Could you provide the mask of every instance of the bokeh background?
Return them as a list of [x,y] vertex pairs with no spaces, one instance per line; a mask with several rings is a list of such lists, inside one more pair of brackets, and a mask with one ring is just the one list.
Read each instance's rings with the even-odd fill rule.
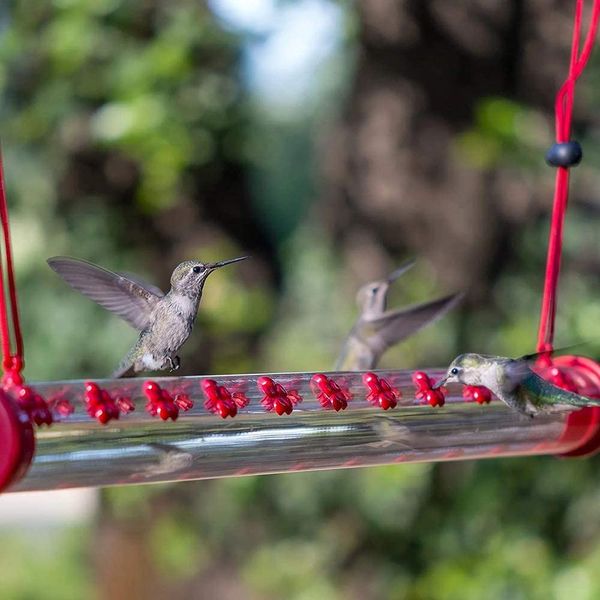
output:
[[[459,350],[518,355],[534,348],[554,173],[542,159],[552,140],[552,99],[566,73],[574,2],[547,0],[4,0],[0,5],[0,123],[26,341],[27,376],[30,380],[104,376],[136,339],[133,330],[63,285],[44,263],[48,255],[67,254],[141,274],[166,287],[172,266],[192,256],[214,261],[249,252],[253,260],[211,276],[204,296],[197,330],[182,352],[183,374],[329,369],[355,317],[354,294],[360,284],[385,274],[411,256],[419,265],[395,286],[393,304],[406,303],[461,289],[468,295],[459,310],[389,353],[382,364],[409,368],[445,365]],[[0,509],[0,596],[4,599],[156,598],[291,599],[591,599],[600,597],[600,460],[534,458],[312,473],[103,490],[76,497],[39,497],[28,506],[24,497]],[[561,285],[557,342],[564,345],[600,336],[600,51],[576,91],[575,136],[584,146],[585,160],[574,172]],[[55,505],[62,507],[61,517],[44,516]]]

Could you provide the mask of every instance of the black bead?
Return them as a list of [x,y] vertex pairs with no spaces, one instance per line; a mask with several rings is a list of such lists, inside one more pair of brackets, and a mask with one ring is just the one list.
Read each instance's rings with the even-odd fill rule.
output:
[[547,164],[557,167],[570,167],[579,164],[583,156],[581,147],[579,143],[575,141],[569,141],[571,142],[560,143],[556,143],[548,150],[545,157]]

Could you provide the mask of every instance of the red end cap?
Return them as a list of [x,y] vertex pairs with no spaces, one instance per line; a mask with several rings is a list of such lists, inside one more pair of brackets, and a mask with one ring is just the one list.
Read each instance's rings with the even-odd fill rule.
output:
[[[560,441],[574,444],[574,448],[558,456],[564,457],[583,457],[593,455],[600,451],[600,407],[587,407],[569,414]],[[589,358],[573,356],[561,356],[552,359],[551,366],[556,367],[569,377],[569,383],[574,384],[579,394],[592,398],[600,398],[600,364]],[[550,373],[550,368],[542,368],[539,373],[551,380]]]
[[35,447],[35,439],[32,425],[26,413],[18,408],[17,404],[0,388],[0,492],[5,490],[24,475],[32,461]]

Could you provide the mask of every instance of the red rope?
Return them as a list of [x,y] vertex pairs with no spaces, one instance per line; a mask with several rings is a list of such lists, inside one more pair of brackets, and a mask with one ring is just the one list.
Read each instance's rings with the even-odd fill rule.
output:
[[[11,245],[8,211],[5,189],[2,158],[0,153],[0,224],[3,232],[4,254],[7,275],[5,283],[2,261],[0,261],[0,344],[3,356],[2,365],[5,374],[10,371],[15,379],[20,379],[20,373],[23,367],[23,344],[18,311],[18,306]],[[11,338],[9,324],[9,312],[15,341],[16,351],[11,352]],[[7,298],[6,287],[8,287],[8,300]]]
[[[568,199],[569,167],[557,167],[552,215],[543,295],[537,345],[537,352],[544,352],[553,350],[557,287],[560,268],[564,220]],[[555,103],[556,123],[556,143],[568,142],[570,137],[574,96],[575,83],[582,73],[588,61],[595,41],[600,15],[600,0],[594,0],[592,8],[590,27],[584,42],[583,50],[579,53],[582,17],[584,0],[577,0],[575,12],[570,64],[568,77],[557,94]]]

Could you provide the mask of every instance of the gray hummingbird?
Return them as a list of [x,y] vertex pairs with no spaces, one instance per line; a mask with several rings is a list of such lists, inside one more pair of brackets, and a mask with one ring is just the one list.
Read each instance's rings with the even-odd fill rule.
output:
[[411,260],[402,265],[385,279],[371,282],[360,288],[357,294],[357,303],[360,310],[360,314],[343,346],[335,367],[336,370],[362,370],[375,368],[381,356],[388,348],[406,338],[424,326],[435,321],[456,305],[463,295],[455,294],[406,308],[387,311],[387,297],[391,284],[414,265],[415,261]]
[[467,385],[484,386],[510,407],[522,414],[533,417],[538,414],[591,406],[600,406],[600,399],[592,399],[562,389],[548,382],[534,372],[530,367],[530,361],[539,354],[528,355],[517,359],[468,353],[458,356],[450,365],[444,378],[432,387],[437,388],[448,383],[457,382]]
[[137,342],[120,363],[111,377],[122,377],[129,371],[179,369],[180,359],[177,353],[188,338],[192,331],[205,282],[210,273],[226,265],[246,259],[246,256],[213,263],[204,263],[194,260],[183,261],[175,268],[171,276],[171,288],[167,294],[154,285],[146,283],[136,275],[116,273],[84,260],[61,256],[48,259],[49,266],[73,288],[108,310],[115,313],[140,332]]

